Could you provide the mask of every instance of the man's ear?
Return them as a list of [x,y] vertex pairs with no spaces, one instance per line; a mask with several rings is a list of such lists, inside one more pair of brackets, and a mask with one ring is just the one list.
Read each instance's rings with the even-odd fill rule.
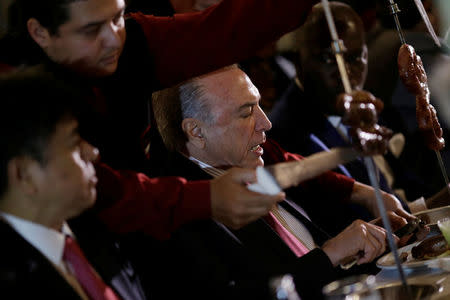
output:
[[8,183],[9,187],[14,189],[19,190],[24,194],[31,195],[35,194],[38,190],[38,177],[40,173],[41,175],[39,164],[38,162],[28,157],[15,157],[9,161],[7,166],[8,178]]
[[34,18],[30,18],[27,22],[27,28],[29,33],[32,38],[41,48],[45,50],[48,46],[50,41],[50,34],[48,30],[43,26],[42,26],[38,20]]
[[202,133],[202,123],[197,119],[191,118],[187,118],[182,121],[182,128],[188,140],[188,142],[192,144],[198,148],[203,149],[205,146],[205,140]]

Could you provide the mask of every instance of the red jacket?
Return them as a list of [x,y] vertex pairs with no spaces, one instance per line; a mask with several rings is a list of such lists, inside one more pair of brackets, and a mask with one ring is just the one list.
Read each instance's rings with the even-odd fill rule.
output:
[[[301,183],[301,186],[307,189],[319,191],[325,189],[324,188],[332,193],[333,199],[337,199],[342,203],[348,201],[353,189],[353,187],[355,180],[344,175],[332,171],[328,171],[310,180]],[[301,160],[305,158],[298,154],[287,152],[277,143],[269,138],[263,146],[264,150],[264,159],[265,165],[269,165],[281,162],[288,161]]]
[[[249,56],[269,42],[300,25],[308,13],[313,1],[309,0],[245,0],[225,1],[200,13],[176,15],[172,17],[159,18],[138,13],[131,15],[142,27],[146,36],[149,48],[154,59],[156,76],[161,87],[166,87],[190,78],[239,61]],[[122,232],[142,230],[158,238],[168,238],[171,231],[190,220],[210,217],[209,181],[188,182],[181,178],[149,178],[143,174],[125,171],[115,171],[105,166],[98,166],[100,188],[109,195],[111,206],[100,213],[101,218],[113,231]]]
[[[130,15],[140,24],[146,38],[151,59],[154,78],[149,77],[148,86],[144,100],[148,100],[152,90],[164,87],[245,59],[273,40],[301,25],[315,0],[224,0],[217,5],[198,13],[176,15],[172,17],[159,17],[149,16],[138,13]],[[135,163],[130,169],[135,171],[113,169],[104,164],[97,164],[99,182],[98,187],[99,194],[97,206],[100,212],[100,217],[113,231],[121,233],[140,230],[159,238],[168,238],[171,232],[180,225],[193,219],[210,217],[211,213],[209,181],[189,182],[181,178],[151,178],[141,173],[136,173]],[[117,140],[116,144],[107,144],[106,151],[100,147],[103,158],[107,157],[107,151],[114,151],[114,147],[125,145],[137,149],[137,138],[144,129],[138,126],[131,126],[135,132],[124,130],[132,139]],[[109,118],[113,124],[126,124],[133,121],[131,117],[125,118],[115,117]],[[114,155],[116,161],[133,159],[132,155]],[[128,96],[131,100],[142,94],[136,93]],[[130,91],[134,92],[133,80],[131,80]],[[139,73],[141,66],[137,65],[134,68]],[[125,108],[129,103],[120,103]],[[152,78],[156,80],[156,84],[151,83]],[[128,101],[121,96],[122,102]],[[138,149],[135,154],[143,149]],[[96,135],[101,138],[101,134]]]

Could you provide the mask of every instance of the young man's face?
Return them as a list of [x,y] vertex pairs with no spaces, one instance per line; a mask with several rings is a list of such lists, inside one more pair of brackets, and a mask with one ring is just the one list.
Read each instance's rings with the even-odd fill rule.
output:
[[64,214],[65,219],[79,215],[83,211],[94,204],[96,197],[96,187],[97,179],[92,162],[98,158],[98,150],[89,144],[80,137],[77,130],[78,126],[77,121],[71,120],[69,121],[63,121],[58,124],[55,132],[49,141],[46,152],[44,154],[47,160],[44,164],[38,164],[34,174],[37,182],[37,199],[40,203],[57,212]]
[[125,5],[123,0],[87,0],[85,1],[75,1],[69,5],[69,20],[58,28],[57,33],[49,36],[48,46],[44,50],[51,59],[56,62],[64,65],[80,73],[90,76],[104,76],[109,75],[115,72],[117,68],[118,60],[122,52],[126,36],[124,20],[123,16]]
[[214,95],[210,100],[209,106],[214,117],[214,122],[210,125],[206,125],[202,128],[202,132],[205,142],[204,154],[209,159],[206,162],[214,166],[229,166],[252,167],[260,166],[264,164],[262,158],[263,150],[261,146],[266,140],[265,132],[271,128],[271,124],[262,110],[259,105],[260,96],[258,90],[252,83],[245,73],[238,69],[231,69],[212,76],[210,80],[215,89],[208,90]]

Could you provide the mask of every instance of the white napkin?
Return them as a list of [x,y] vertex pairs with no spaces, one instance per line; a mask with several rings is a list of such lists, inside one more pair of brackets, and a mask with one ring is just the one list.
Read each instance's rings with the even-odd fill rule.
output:
[[263,167],[260,166],[256,168],[257,182],[252,184],[248,185],[248,189],[252,191],[264,194],[273,195],[275,195],[282,191],[281,190],[281,189],[276,181],[272,175]]

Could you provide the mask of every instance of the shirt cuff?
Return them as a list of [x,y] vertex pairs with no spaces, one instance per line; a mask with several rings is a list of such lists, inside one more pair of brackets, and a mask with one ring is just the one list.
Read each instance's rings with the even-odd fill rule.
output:
[[414,201],[408,203],[408,206],[412,214],[420,211],[426,210],[428,209],[426,205],[424,197],[420,197]]

